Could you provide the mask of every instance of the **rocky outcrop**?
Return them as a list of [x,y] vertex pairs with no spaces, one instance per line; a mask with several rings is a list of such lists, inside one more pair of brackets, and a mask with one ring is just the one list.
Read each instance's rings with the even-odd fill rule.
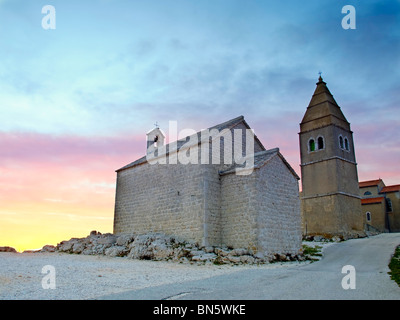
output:
[[150,233],[141,235],[127,234],[123,234],[115,235],[110,233],[102,234],[96,231],[92,231],[89,236],[82,238],[73,238],[67,241],[63,241],[55,247],[55,251],[74,254],[95,255],[103,255],[113,257],[126,257],[131,259],[152,260],[170,260],[182,262],[199,263],[204,263],[208,262],[216,264],[257,264],[278,261],[284,261],[303,260],[302,255],[296,256],[281,254],[277,254],[267,258],[256,255],[244,248],[238,248],[234,249],[225,247],[201,246],[199,244],[182,240],[177,237],[170,236],[160,233]]
[[0,248],[0,252],[6,252],[17,253],[16,249],[8,246],[3,246],[1,247]]
[[56,247],[52,245],[46,245],[39,251],[42,252],[54,252],[56,251]]
[[63,241],[56,246],[56,250],[60,252],[72,253],[76,254],[97,255],[104,255],[106,250],[115,244],[117,237],[110,233],[102,234],[100,232],[92,231],[88,237],[84,238],[72,238],[67,241]]

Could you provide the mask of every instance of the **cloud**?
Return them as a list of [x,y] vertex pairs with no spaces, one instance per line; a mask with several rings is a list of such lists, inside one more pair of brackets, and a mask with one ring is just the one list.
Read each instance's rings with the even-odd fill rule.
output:
[[56,135],[52,135],[32,132],[0,132],[0,163],[8,162],[33,163],[57,163],[67,165],[73,165],[82,161],[81,164],[100,162],[109,159],[138,154],[141,150],[143,155],[145,151],[145,133],[139,136],[131,135],[105,137],[101,136]]
[[55,136],[33,133],[2,133],[0,135],[0,196],[4,208],[8,205],[11,211],[13,207],[34,202],[39,206],[54,206],[61,205],[78,210],[85,208],[91,208],[95,211],[102,207],[112,211],[115,191],[115,170],[141,157],[145,152],[145,137],[128,136],[118,137],[90,137],[68,136]]
[[87,219],[93,221],[93,219],[98,220],[109,220],[113,219],[112,217],[94,216],[86,216],[68,213],[60,212],[49,212],[45,214],[51,216],[55,216],[63,218],[77,222],[82,222],[82,221]]

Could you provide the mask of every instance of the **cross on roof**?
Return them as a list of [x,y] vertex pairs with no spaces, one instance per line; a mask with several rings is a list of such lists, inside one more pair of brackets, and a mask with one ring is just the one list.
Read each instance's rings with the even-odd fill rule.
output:
[[160,128],[159,127],[157,120],[155,124],[154,124],[156,128]]
[[319,71],[319,80],[318,78],[319,82],[322,82],[323,80],[321,75],[322,73],[323,72]]

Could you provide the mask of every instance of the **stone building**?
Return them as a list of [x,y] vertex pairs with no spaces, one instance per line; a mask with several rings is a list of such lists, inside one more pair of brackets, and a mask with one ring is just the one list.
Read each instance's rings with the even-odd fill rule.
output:
[[383,232],[400,232],[400,185],[396,185],[386,186],[382,179],[377,179],[375,180],[363,181],[359,183],[363,218],[367,230]]
[[224,246],[249,249],[252,253],[267,256],[275,253],[298,254],[301,247],[301,222],[298,183],[299,178],[277,148],[266,150],[242,116],[241,116],[166,145],[164,133],[158,127],[147,133],[147,155],[117,170],[117,181],[114,223],[114,233],[131,233],[142,234],[150,232],[160,232],[171,235],[206,246]]
[[302,209],[302,223],[303,235],[320,235],[328,237],[336,236],[349,237],[356,237],[364,234],[364,229],[359,192],[357,168],[354,149],[353,134],[350,128],[350,124],[345,117],[322,78],[320,76],[318,83],[301,123],[299,136],[301,165],[302,189],[301,203]]

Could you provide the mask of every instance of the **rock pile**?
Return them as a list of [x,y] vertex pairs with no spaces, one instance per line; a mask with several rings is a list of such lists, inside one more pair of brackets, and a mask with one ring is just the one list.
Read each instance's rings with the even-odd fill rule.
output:
[[170,260],[195,263],[201,262],[202,263],[210,262],[216,264],[257,264],[278,261],[285,261],[304,260],[302,255],[295,256],[282,254],[277,254],[267,258],[259,256],[244,248],[238,249],[211,246],[207,247],[201,246],[199,244],[182,240],[176,237],[166,235],[159,233],[152,233],[140,235],[128,234],[115,235],[110,233],[102,234],[96,231],[92,231],[89,236],[82,238],[73,238],[67,241],[63,241],[55,247],[55,251],[75,254],[94,255],[102,255],[114,257],[125,257],[133,259],[152,260]]
[[16,249],[8,246],[2,246],[4,247],[0,247],[0,252],[10,252],[15,253],[17,252]]
[[322,242],[338,242],[343,241],[348,239],[342,236],[337,236],[329,237],[321,235],[309,235],[303,237],[303,240],[307,241]]

